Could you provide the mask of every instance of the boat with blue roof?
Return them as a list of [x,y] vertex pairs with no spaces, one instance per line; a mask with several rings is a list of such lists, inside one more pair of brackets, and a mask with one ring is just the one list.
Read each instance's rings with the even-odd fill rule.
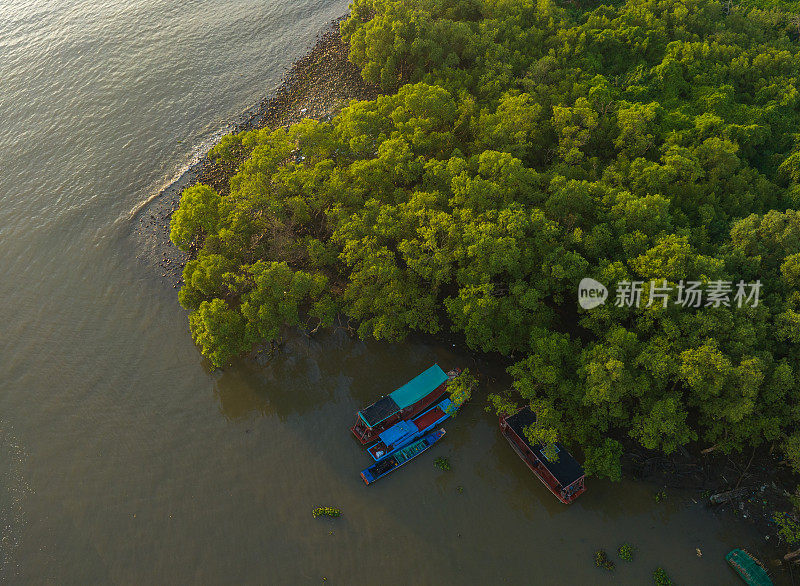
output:
[[445,430],[440,428],[405,446],[393,451],[386,457],[375,463],[361,472],[361,476],[365,483],[368,485],[389,474],[423,453],[431,447],[445,435]]
[[456,368],[446,373],[436,364],[435,364],[422,373],[390,394],[383,397],[371,405],[357,412],[355,425],[351,429],[356,438],[365,446],[379,439],[379,435],[400,421],[409,421],[430,407],[445,394],[448,382],[456,377],[462,371]]
[[430,431],[453,415],[460,408],[450,398],[446,398],[433,407],[429,409],[410,421],[400,421],[379,435],[379,441],[367,450],[375,461],[379,461],[389,456],[391,452],[407,445]]

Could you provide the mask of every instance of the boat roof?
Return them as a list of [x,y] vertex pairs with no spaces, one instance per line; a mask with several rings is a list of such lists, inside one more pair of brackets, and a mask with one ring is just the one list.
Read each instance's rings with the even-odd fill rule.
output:
[[402,409],[415,403],[432,392],[443,383],[447,381],[447,374],[436,364],[435,364],[410,381],[393,392],[389,395],[397,404]]
[[432,392],[443,383],[447,381],[447,376],[438,364],[434,365],[407,383],[368,407],[359,411],[359,415],[366,425],[371,428],[377,425],[400,410],[412,405]]
[[726,554],[726,559],[747,583],[754,586],[768,586],[773,584],[767,573],[761,565],[745,550],[735,549]]
[[531,443],[524,433],[524,429],[535,422],[537,416],[527,407],[506,418],[508,424],[520,438],[528,444],[543,464],[563,487],[568,486],[586,474],[580,465],[562,444],[557,441],[555,445],[558,457],[556,461],[549,460],[544,453],[544,445],[539,443]]
[[387,446],[392,446],[397,441],[403,437],[417,432],[418,430],[416,425],[409,421],[400,421],[379,435],[380,440]]
[[373,404],[366,408],[359,411],[359,415],[364,422],[369,427],[373,427],[386,419],[401,409],[391,396],[385,396]]

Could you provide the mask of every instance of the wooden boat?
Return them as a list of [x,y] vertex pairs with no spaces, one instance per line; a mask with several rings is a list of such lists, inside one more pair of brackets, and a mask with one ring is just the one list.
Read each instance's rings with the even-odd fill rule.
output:
[[532,444],[524,434],[524,429],[535,422],[536,416],[527,406],[513,415],[502,415],[499,420],[501,432],[506,438],[517,453],[534,473],[562,503],[569,504],[585,491],[585,472],[563,445],[556,443],[557,458],[553,460],[548,459],[544,452],[544,446],[540,444]]
[[751,586],[771,586],[773,583],[762,563],[748,552],[742,549],[735,549],[726,554],[726,560],[742,579],[745,583]]
[[365,483],[368,485],[389,474],[421,454],[429,448],[445,435],[445,429],[438,429],[428,434],[406,446],[398,449],[392,452],[385,458],[362,471],[361,476]]
[[376,462],[387,457],[393,451],[409,444],[431,430],[454,414],[459,409],[448,397],[439,403],[410,421],[400,421],[379,435],[379,441],[367,450]]
[[460,374],[461,369],[455,369],[446,373],[436,363],[434,365],[398,389],[367,407],[357,412],[355,425],[350,429],[356,437],[364,446],[378,439],[378,435],[399,421],[412,419],[427,409],[445,394],[447,383]]

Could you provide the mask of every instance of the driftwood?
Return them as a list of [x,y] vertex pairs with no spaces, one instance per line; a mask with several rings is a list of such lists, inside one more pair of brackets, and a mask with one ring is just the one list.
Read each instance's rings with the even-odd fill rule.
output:
[[795,551],[787,553],[783,558],[786,561],[790,561],[795,559],[799,557],[800,555],[800,549],[795,550]]
[[712,504],[720,504],[741,498],[749,494],[754,489],[744,487],[712,495],[709,499]]

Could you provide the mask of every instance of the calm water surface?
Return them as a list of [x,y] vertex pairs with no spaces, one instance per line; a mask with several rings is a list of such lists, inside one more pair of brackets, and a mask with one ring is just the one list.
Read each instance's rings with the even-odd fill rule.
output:
[[[401,384],[437,360],[444,368],[473,362],[451,348],[420,343],[397,345],[358,343],[335,331],[312,341],[291,340],[281,355],[262,367],[245,362],[212,374],[192,343],[174,293],[131,247],[132,212],[172,179],[231,119],[276,87],[285,68],[304,52],[327,23],[346,11],[346,0],[125,0],[0,0],[0,376],[0,581],[15,583],[304,583],[447,584],[539,584],[648,583],[652,569],[662,563],[681,584],[736,584],[721,558],[732,545],[758,546],[758,536],[723,521],[679,493],[657,506],[650,485],[590,481],[589,491],[572,507],[559,505],[506,444],[480,398],[449,424],[445,441],[394,476],[367,489],[357,475],[369,459],[347,432],[354,410]],[[636,562],[608,575],[592,567],[592,552],[600,546],[611,551],[626,539],[641,548]],[[313,520],[311,508],[332,504],[345,510],[338,521]],[[453,469],[445,474],[431,464],[439,455],[449,456]]]

